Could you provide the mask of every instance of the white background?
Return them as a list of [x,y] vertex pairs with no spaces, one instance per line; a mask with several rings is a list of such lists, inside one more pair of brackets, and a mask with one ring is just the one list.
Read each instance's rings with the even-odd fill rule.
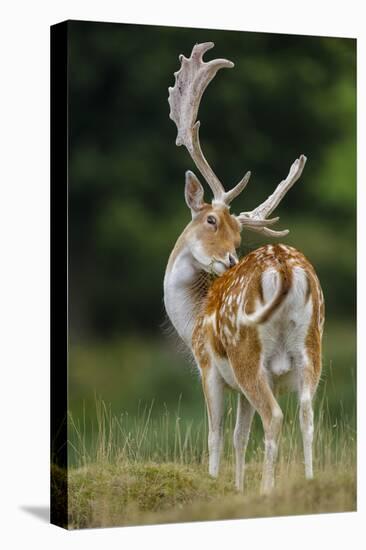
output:
[[[103,0],[42,2],[33,0],[2,3],[1,13],[0,118],[1,141],[0,218],[0,352],[0,404],[1,410],[0,465],[0,541],[3,548],[35,547],[40,548],[133,548],[197,548],[208,545],[219,548],[225,546],[265,548],[361,548],[365,543],[365,466],[365,375],[363,335],[365,331],[364,297],[365,268],[361,264],[365,257],[362,237],[366,235],[361,209],[365,204],[365,168],[363,162],[365,147],[365,24],[362,20],[362,2],[328,0],[234,2],[227,0],[214,6],[212,1],[165,2],[156,0],[143,2],[136,0],[130,3]],[[359,359],[358,363],[359,491],[358,513],[331,515],[234,521],[135,528],[121,528],[67,532],[47,523],[47,509],[49,498],[49,157],[49,26],[65,19],[77,19],[170,25],[352,37],[358,37],[358,98],[359,133],[358,162],[359,253]]]

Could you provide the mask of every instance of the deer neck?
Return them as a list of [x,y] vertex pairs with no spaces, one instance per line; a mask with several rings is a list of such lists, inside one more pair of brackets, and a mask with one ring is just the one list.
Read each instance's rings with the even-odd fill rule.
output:
[[192,255],[188,242],[189,225],[179,238],[170,256],[165,274],[164,283],[164,300],[165,308],[169,318],[179,335],[188,346],[191,347],[193,330],[197,318],[202,309],[211,281],[211,276],[204,271],[202,269]]

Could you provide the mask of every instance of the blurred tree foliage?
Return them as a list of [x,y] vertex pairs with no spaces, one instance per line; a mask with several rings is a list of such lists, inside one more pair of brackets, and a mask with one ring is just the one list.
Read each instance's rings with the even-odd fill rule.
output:
[[[110,337],[127,332],[157,332],[164,317],[162,285],[166,262],[177,237],[190,218],[183,194],[185,169],[195,169],[187,152],[175,146],[176,128],[169,118],[168,87],[174,83],[173,72],[179,68],[178,54],[183,53],[188,57],[195,42],[214,41],[215,47],[205,58],[224,57],[236,63],[233,70],[220,72],[205,93],[199,114],[203,150],[214,169],[226,186],[233,186],[249,168],[252,172],[252,179],[245,193],[233,203],[233,212],[250,209],[265,198],[286,175],[293,160],[301,153],[308,155],[308,162],[301,180],[288,195],[278,210],[283,228],[289,226],[292,232],[286,241],[301,249],[315,265],[325,291],[328,315],[353,319],[355,311],[356,81],[356,41],[346,39],[84,22],[69,22],[70,128],[69,188],[70,326],[73,341],[91,337]],[[246,233],[243,237],[243,253],[264,242]]]

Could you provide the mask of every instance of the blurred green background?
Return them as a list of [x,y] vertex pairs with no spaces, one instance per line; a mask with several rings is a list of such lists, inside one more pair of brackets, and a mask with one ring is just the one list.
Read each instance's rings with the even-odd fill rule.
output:
[[[235,62],[235,69],[220,71],[205,93],[199,112],[201,145],[210,163],[226,187],[232,187],[248,169],[253,175],[246,190],[232,205],[233,212],[252,209],[272,192],[276,184],[285,177],[292,162],[303,152],[309,158],[302,177],[275,212],[282,217],[278,228],[290,228],[291,234],[283,241],[302,250],[316,268],[323,287],[326,303],[323,388],[334,423],[341,414],[355,423],[356,209],[356,40],[347,39],[69,21],[69,91],[70,127],[69,172],[69,406],[73,416],[86,418],[86,425],[95,413],[95,396],[107,401],[117,415],[124,411],[133,416],[139,408],[154,401],[153,414],[158,415],[167,408],[175,412],[179,400],[181,417],[191,421],[202,420],[204,408],[199,379],[186,356],[179,352],[177,342],[164,333],[163,274],[172,246],[190,218],[183,196],[185,170],[196,170],[186,150],[175,146],[176,127],[169,118],[168,87],[174,84],[173,72],[179,68],[178,54],[188,57],[195,42],[213,41],[216,47],[205,55],[206,60],[221,56]],[[268,241],[244,232],[241,255]]]

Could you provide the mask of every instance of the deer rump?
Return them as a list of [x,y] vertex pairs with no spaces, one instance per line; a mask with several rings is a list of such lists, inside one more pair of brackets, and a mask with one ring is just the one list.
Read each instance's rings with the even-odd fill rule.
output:
[[295,366],[304,364],[306,339],[312,318],[313,306],[311,298],[309,275],[304,268],[297,266],[291,267],[284,262],[280,269],[270,268],[262,272],[260,279],[262,299],[256,298],[253,312],[247,313],[244,306],[239,314],[239,321],[246,326],[257,326],[261,347],[262,366],[272,375],[279,376],[286,374]]

